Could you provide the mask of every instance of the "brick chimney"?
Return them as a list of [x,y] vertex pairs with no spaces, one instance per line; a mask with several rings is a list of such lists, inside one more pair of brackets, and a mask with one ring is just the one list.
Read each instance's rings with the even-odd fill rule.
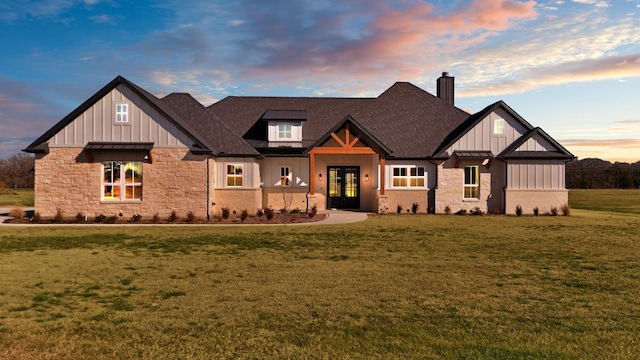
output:
[[449,76],[448,72],[443,72],[441,77],[437,79],[437,96],[453,106],[454,104],[454,77]]

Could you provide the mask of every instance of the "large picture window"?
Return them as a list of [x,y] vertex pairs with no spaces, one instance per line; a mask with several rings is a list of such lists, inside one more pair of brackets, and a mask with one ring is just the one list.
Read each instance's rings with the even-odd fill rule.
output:
[[142,199],[142,162],[133,162],[109,161],[103,163],[103,190],[102,192],[104,200],[117,200]]
[[466,166],[464,169],[464,199],[479,199],[479,166]]
[[402,167],[393,167],[393,171],[392,180],[393,187],[425,187],[425,168],[422,166],[404,166]]
[[227,180],[227,187],[243,187],[243,164],[227,164],[227,175],[226,173]]

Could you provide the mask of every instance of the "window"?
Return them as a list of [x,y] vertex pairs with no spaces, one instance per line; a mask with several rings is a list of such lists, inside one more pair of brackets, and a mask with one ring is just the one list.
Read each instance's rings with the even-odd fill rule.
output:
[[466,166],[464,169],[464,199],[479,199],[479,166]]
[[131,162],[109,161],[103,163],[103,200],[119,200],[142,199],[142,162]]
[[291,176],[290,168],[285,166],[286,167],[281,167],[280,174],[280,185],[283,186],[289,186],[291,181]]
[[289,123],[278,124],[278,138],[281,139],[292,139],[292,125]]
[[116,104],[116,122],[120,123],[124,123],[128,122],[128,104]]
[[425,168],[421,166],[407,166],[405,167],[393,167],[392,184],[393,187],[425,187]]
[[243,187],[243,164],[227,164],[227,187]]
[[504,134],[504,119],[500,118],[494,120],[493,134],[496,135],[500,135]]

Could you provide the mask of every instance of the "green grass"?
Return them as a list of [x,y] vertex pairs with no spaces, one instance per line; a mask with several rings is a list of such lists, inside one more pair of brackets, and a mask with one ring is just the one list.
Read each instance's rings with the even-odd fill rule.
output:
[[640,214],[640,189],[576,189],[569,190],[569,202],[572,208],[600,211],[607,211],[627,213]]
[[399,215],[376,216],[362,223],[338,226],[215,227],[209,226],[159,227],[3,227],[0,236],[0,291],[0,353],[7,358],[105,359],[122,358],[226,358],[531,359],[636,358],[640,335],[640,217],[623,211],[632,204],[599,211],[583,210],[574,204],[571,217],[538,217]]
[[0,206],[4,207],[23,206],[34,206],[34,189],[0,189]]

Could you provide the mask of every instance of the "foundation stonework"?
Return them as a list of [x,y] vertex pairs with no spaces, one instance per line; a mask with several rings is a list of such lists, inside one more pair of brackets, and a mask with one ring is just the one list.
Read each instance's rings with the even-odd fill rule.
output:
[[506,189],[506,205],[505,214],[515,214],[517,205],[522,207],[523,214],[533,214],[536,206],[539,210],[539,214],[546,214],[550,212],[551,207],[556,207],[559,212],[563,205],[568,204],[568,190],[512,190]]
[[191,211],[197,217],[206,218],[206,160],[184,160],[188,152],[186,148],[153,148],[149,156],[152,162],[143,162],[142,179],[142,196],[141,200],[109,201],[102,200],[102,190],[103,168],[102,162],[89,162],[82,148],[49,148],[49,153],[37,156],[35,164],[35,211],[45,218],[54,217],[58,211],[62,211],[65,218],[74,217],[78,214],[86,215],[89,220],[100,214],[107,216],[121,215],[125,220],[137,213],[148,219],[155,214],[165,218],[174,210],[182,219]]
[[418,209],[417,213],[427,213],[429,201],[428,197],[429,189],[422,190],[385,190],[387,213],[396,213],[399,205],[401,208],[401,212],[404,213],[411,212],[414,203],[418,204]]

